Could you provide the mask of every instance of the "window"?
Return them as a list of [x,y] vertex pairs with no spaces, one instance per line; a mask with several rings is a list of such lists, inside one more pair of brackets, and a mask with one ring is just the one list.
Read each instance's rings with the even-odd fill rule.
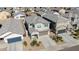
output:
[[63,33],[67,32],[66,31],[65,28],[64,30],[60,30],[59,29],[58,34]]
[[67,8],[67,10],[71,10],[71,8]]
[[68,14],[66,13],[70,13],[66,11],[65,13]]
[[38,35],[37,34],[33,34],[35,35],[32,35],[32,39],[38,39]]
[[2,26],[2,24],[0,24],[0,29]]
[[71,17],[71,21],[75,22],[74,21],[74,17]]
[[75,24],[73,26],[75,30],[77,28],[77,24]]
[[30,27],[34,28],[35,27],[34,24],[30,24]]
[[58,12],[58,10],[53,10],[54,12]]
[[41,25],[38,25],[37,28],[41,28]]
[[48,27],[48,24],[45,24],[45,27]]

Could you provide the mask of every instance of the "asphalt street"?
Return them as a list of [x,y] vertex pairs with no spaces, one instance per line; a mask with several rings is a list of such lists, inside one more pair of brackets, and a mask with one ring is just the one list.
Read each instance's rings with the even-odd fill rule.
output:
[[67,48],[60,50],[61,51],[79,51],[79,45],[78,45],[76,46],[75,46]]

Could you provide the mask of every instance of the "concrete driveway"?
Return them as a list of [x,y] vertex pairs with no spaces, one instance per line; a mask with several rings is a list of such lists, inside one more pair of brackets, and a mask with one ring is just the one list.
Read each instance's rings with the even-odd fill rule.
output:
[[72,46],[78,44],[78,41],[68,34],[66,33],[61,33],[63,34],[58,34],[62,36],[64,40],[68,45],[68,46]]
[[40,41],[42,41],[42,45],[43,44],[45,48],[51,48],[51,47],[56,45],[56,44],[48,35],[44,35],[40,37]]
[[75,46],[74,46],[67,48],[60,50],[61,51],[79,51],[79,45]]

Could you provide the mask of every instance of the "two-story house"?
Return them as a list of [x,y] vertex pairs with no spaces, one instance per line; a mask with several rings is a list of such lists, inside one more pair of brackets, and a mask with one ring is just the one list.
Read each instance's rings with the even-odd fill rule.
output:
[[43,18],[50,22],[50,26],[49,27],[51,32],[57,33],[61,33],[66,32],[66,28],[68,27],[70,21],[67,19],[61,16],[60,14],[56,13],[50,14],[46,13],[46,14],[42,16]]
[[31,15],[33,16],[30,16],[26,18],[26,21],[28,25],[28,31],[29,33],[31,38],[35,37],[39,38],[40,36],[47,35],[49,30],[49,22],[42,18],[42,17],[35,15]]

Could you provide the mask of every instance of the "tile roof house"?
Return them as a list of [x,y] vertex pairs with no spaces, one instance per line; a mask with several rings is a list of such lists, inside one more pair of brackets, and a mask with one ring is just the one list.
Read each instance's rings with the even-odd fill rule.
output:
[[49,22],[47,21],[41,17],[36,15],[33,15],[28,17],[27,16],[26,21],[28,25],[28,30],[31,37],[35,35],[39,37],[39,36],[43,35],[47,35],[49,30]]

